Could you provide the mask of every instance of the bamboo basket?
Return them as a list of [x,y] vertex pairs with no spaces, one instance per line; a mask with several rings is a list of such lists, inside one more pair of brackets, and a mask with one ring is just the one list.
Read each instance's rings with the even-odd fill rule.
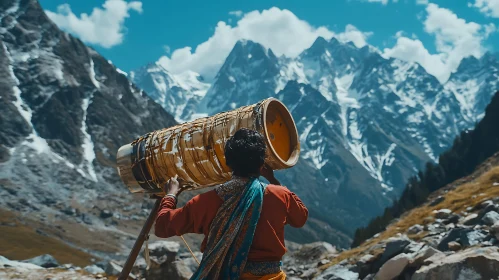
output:
[[225,164],[224,149],[226,141],[240,128],[248,128],[258,131],[264,135],[267,146],[265,163],[275,170],[290,168],[297,163],[300,151],[299,139],[295,123],[288,109],[278,99],[270,98],[258,103],[189,122],[149,133],[129,144],[123,146],[118,150],[117,157],[118,172],[122,180],[132,193],[144,192],[149,193],[162,193],[161,186],[170,178],[177,175],[193,189],[208,187],[223,183],[231,178],[231,170]]

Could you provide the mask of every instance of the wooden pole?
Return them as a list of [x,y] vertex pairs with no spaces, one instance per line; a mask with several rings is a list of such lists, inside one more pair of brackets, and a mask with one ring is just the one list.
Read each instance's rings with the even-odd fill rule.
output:
[[120,274],[117,280],[127,280],[128,277],[131,271],[144,242],[146,239],[154,222],[160,206],[161,198],[158,198],[155,203],[153,208],[150,213],[139,235],[136,240],[134,245]]

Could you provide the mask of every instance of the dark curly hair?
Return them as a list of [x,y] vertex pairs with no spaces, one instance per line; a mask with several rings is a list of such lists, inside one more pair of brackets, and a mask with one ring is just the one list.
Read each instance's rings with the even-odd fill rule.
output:
[[226,163],[232,170],[234,175],[243,177],[258,176],[260,173],[260,169],[264,164],[266,148],[266,144],[263,137],[259,132],[245,128],[241,128],[225,143],[225,155]]

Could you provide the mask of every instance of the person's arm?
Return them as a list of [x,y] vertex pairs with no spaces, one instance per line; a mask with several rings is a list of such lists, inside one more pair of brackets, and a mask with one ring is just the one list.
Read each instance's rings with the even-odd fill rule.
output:
[[270,184],[277,185],[281,185],[281,183],[275,178],[273,169],[269,166],[265,164],[261,169],[260,171],[261,175],[262,176],[268,180]]
[[288,190],[288,203],[287,207],[288,211],[288,224],[292,226],[293,227],[299,228],[304,226],[308,218],[308,210],[301,200],[297,195],[292,192]]
[[162,200],[155,224],[155,235],[162,238],[167,238],[173,236],[178,236],[187,233],[202,233],[202,228],[195,225],[193,215],[193,205],[195,205],[199,199],[199,195],[190,200],[184,207],[176,209],[177,199],[178,195],[183,191],[179,184],[176,177],[173,177],[164,187],[164,191],[167,195]]

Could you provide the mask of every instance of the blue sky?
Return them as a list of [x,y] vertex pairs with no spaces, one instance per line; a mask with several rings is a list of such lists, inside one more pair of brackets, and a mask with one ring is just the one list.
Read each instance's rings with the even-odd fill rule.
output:
[[[130,71],[151,62],[158,61],[174,74],[190,70],[206,75],[215,72],[235,41],[242,38],[258,41],[278,53],[293,57],[309,45],[318,36],[337,37],[344,41],[353,40],[358,47],[368,43],[381,51],[385,56],[418,62],[430,72],[444,81],[462,57],[472,55],[479,56],[488,50],[499,51],[499,4],[494,0],[445,0],[428,2],[424,0],[328,0],[226,1],[190,1],[168,0],[131,1],[119,0],[39,0],[51,19],[63,29],[82,39],[124,71]],[[203,43],[198,52],[195,48]]]

